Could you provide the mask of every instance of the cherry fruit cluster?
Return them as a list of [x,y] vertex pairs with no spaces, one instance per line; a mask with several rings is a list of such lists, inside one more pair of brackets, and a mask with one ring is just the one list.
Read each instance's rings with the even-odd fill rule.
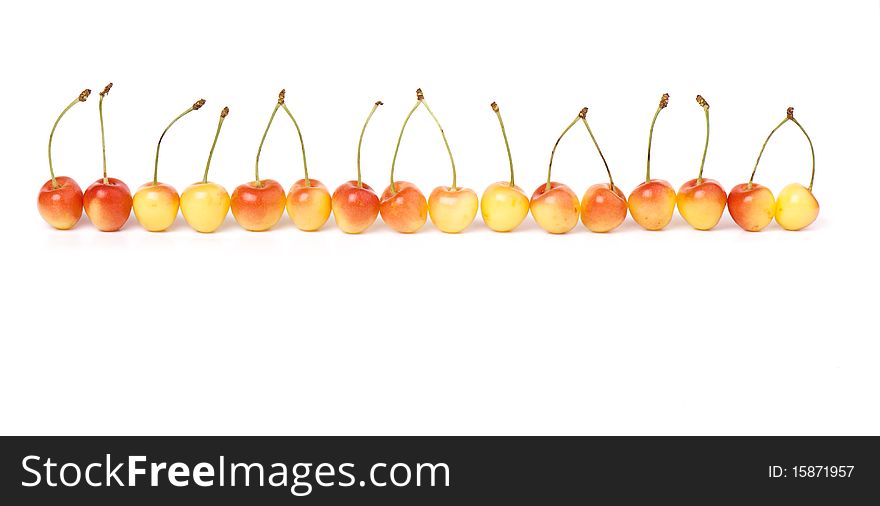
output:
[[[211,233],[222,225],[230,209],[238,224],[249,231],[266,231],[279,222],[285,210],[296,226],[305,232],[321,229],[333,212],[337,226],[346,233],[358,234],[371,226],[380,213],[385,224],[402,233],[414,233],[426,224],[429,214],[434,225],[445,233],[458,233],[469,227],[480,209],[485,224],[496,232],[514,231],[530,213],[545,231],[559,235],[573,229],[580,220],[591,232],[610,232],[619,226],[629,213],[638,224],[648,230],[661,230],[671,221],[675,208],[694,229],[709,230],[716,226],[726,208],[737,225],[748,231],[760,231],[774,219],[786,230],[799,230],[808,226],[818,217],[819,205],[812,191],[815,172],[815,155],[810,137],[789,107],[785,118],[770,132],[760,151],[749,181],[734,187],[728,194],[716,180],[702,178],[709,141],[709,103],[699,94],[695,100],[705,113],[706,138],[698,176],[682,185],[677,193],[669,182],[651,177],[650,156],[654,128],[660,112],[669,105],[669,94],[663,94],[650,125],[645,180],[627,196],[613,181],[612,173],[587,120],[588,108],[583,108],[560,135],[551,152],[546,181],[535,190],[530,199],[515,183],[513,159],[499,107],[494,102],[490,105],[498,119],[510,163],[510,180],[490,184],[479,200],[475,191],[458,185],[455,162],[444,131],[420,89],[400,131],[392,160],[389,186],[379,195],[361,179],[360,151],[368,123],[382,102],[376,101],[365,121],[358,141],[357,178],[340,185],[331,195],[325,185],[310,176],[300,127],[285,101],[285,91],[281,90],[262,137],[255,160],[254,180],[237,187],[230,196],[223,186],[208,180],[211,161],[228,108],[223,107],[201,181],[187,187],[180,195],[172,186],[158,181],[158,166],[161,143],[169,129],[181,118],[205,105],[200,99],[172,120],[162,133],[157,144],[153,178],[132,195],[126,183],[108,176],[104,135],[103,103],[112,86],[112,82],[99,94],[98,107],[102,138],[103,176],[83,191],[72,178],[55,175],[52,159],[52,140],[59,122],[68,110],[89,98],[90,90],[85,90],[62,111],[51,130],[48,149],[50,179],[40,188],[37,207],[44,220],[59,230],[74,228],[84,209],[92,224],[101,231],[118,231],[126,224],[133,209],[138,222],[148,231],[161,232],[172,226],[180,210],[189,226],[200,232]],[[409,119],[422,106],[437,124],[451,163],[452,185],[435,187],[427,199],[415,184],[393,179],[397,155]],[[794,183],[787,185],[776,198],[768,188],[753,182],[758,164],[771,136],[788,121],[796,125],[808,139],[813,162],[809,187]],[[580,200],[567,185],[551,180],[553,158],[560,141],[577,124],[582,123],[605,166],[609,182],[590,186]],[[283,110],[296,127],[302,152],[304,177],[293,184],[287,193],[277,181],[260,178],[259,167],[260,154],[268,132],[279,110]]]

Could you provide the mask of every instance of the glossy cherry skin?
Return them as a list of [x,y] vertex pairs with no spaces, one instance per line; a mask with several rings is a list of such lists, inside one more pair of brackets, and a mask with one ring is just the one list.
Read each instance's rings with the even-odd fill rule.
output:
[[331,197],[325,185],[318,180],[309,178],[308,184],[303,178],[292,185],[288,193],[287,202],[287,211],[291,219],[298,228],[304,231],[315,231],[320,229],[327,221],[332,210]]
[[283,187],[276,181],[269,179],[263,179],[258,183],[254,181],[240,185],[234,190],[230,200],[230,208],[235,219],[240,226],[250,231],[266,231],[273,227],[280,219],[284,212],[286,205],[286,197]]
[[491,229],[497,232],[509,232],[517,228],[524,220],[529,212],[530,201],[521,188],[506,181],[494,183],[488,186],[481,197],[480,208],[484,223]]
[[107,178],[107,184],[102,177],[88,187],[83,196],[83,207],[90,220],[99,230],[108,232],[120,230],[125,224],[130,216],[132,208],[132,197],[128,186],[120,180],[115,178]]
[[171,185],[159,182],[151,182],[141,186],[135,193],[133,197],[133,210],[137,220],[146,230],[153,232],[160,232],[166,230],[172,226],[178,214],[180,198],[178,193]]
[[755,232],[762,230],[773,220],[775,212],[775,200],[771,191],[762,185],[754,183],[744,183],[734,187],[728,196],[727,205],[729,213],[736,223],[744,230]]
[[348,181],[338,187],[334,192],[331,198],[332,209],[337,226],[345,233],[356,234],[363,232],[374,223],[379,213],[380,203],[379,198],[375,192],[370,186],[363,182],[359,185],[357,181]]
[[704,179],[700,181],[693,179],[683,184],[679,190],[676,198],[679,214],[693,227],[698,230],[709,230],[715,227],[723,214],[727,201],[727,194],[719,182],[711,179]]
[[546,231],[555,234],[563,234],[573,229],[577,224],[580,214],[580,201],[575,194],[567,185],[551,181],[549,190],[546,184],[541,184],[534,192],[530,200],[530,210],[536,222]]
[[428,214],[428,205],[424,195],[414,184],[404,181],[395,181],[394,186],[396,191],[392,191],[390,184],[385,190],[380,199],[380,212],[384,222],[397,231],[403,233],[413,233],[417,231],[426,223]]
[[474,191],[468,188],[442,186],[434,189],[428,197],[428,205],[430,218],[437,228],[446,233],[459,233],[466,229],[473,221],[479,208],[479,199]]
[[792,231],[802,230],[814,222],[819,215],[819,203],[809,188],[796,183],[792,183],[784,187],[777,197],[775,209],[775,219],[782,228]]
[[628,208],[634,220],[645,229],[654,231],[663,229],[671,220],[675,209],[676,201],[676,194],[670,183],[659,179],[652,179],[637,186],[630,195],[628,199]]
[[611,231],[618,227],[625,219],[627,214],[627,201],[623,192],[616,186],[612,188],[609,183],[591,185],[585,193],[581,202],[581,220],[586,227],[593,232],[602,233]]
[[60,176],[55,179],[56,184],[50,179],[40,189],[37,203],[40,214],[47,223],[59,230],[65,230],[73,228],[80,219],[83,211],[83,193],[79,186],[72,178]]

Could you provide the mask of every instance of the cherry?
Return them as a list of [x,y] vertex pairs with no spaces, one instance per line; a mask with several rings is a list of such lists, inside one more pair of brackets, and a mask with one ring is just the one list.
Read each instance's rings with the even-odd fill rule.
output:
[[60,230],[65,230],[73,228],[81,217],[83,210],[83,193],[79,186],[72,178],[62,176],[55,177],[52,158],[52,143],[55,131],[62,117],[75,105],[80,102],[85,102],[91,93],[90,89],[85,89],[63,110],[56,120],[51,130],[48,143],[48,155],[50,178],[40,189],[37,202],[38,209],[42,218],[50,225]]
[[88,187],[83,196],[83,202],[85,211],[91,221],[99,230],[108,232],[120,230],[130,217],[132,206],[132,197],[128,186],[121,180],[108,177],[107,170],[105,134],[103,115],[103,100],[108,94],[114,83],[109,83],[99,95],[99,100],[98,104],[101,132],[103,167],[103,177]]

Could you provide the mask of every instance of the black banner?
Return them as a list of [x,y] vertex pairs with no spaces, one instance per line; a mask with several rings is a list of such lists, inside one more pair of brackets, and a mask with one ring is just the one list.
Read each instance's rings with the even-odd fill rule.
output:
[[37,505],[46,504],[132,505],[149,504],[407,504],[569,504],[601,499],[602,503],[627,504],[637,501],[712,504],[740,501],[744,503],[853,504],[876,503],[880,489],[880,445],[877,438],[828,437],[3,437],[0,503]]

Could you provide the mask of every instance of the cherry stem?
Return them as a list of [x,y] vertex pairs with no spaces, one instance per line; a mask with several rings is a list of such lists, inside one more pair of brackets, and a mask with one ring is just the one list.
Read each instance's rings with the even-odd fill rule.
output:
[[809,143],[811,151],[812,163],[812,169],[810,182],[808,188],[809,191],[812,192],[815,174],[815,154],[812,141],[807,133],[798,120],[794,118],[792,109],[790,116],[790,119],[796,124],[805,136]]
[[770,139],[775,132],[782,126],[791,118],[787,116],[787,117],[780,122],[770,133],[767,137],[763,144],[758,156],[750,178],[746,188],[751,189],[753,184],[753,180],[756,173],[757,168],[763,153]]
[[697,180],[697,184],[701,184],[703,181],[702,175],[708,150],[710,127],[709,118],[709,104],[701,95],[697,95],[696,100],[699,105],[704,109],[706,124],[706,132],[704,148],[700,167]]
[[91,90],[86,89],[81,92],[79,96],[68,105],[63,110],[56,120],[51,130],[48,143],[48,157],[49,167],[52,184],[52,188],[56,189],[61,186],[57,182],[54,172],[52,157],[52,143],[55,131],[61,119],[66,113],[70,109],[79,102],[85,102],[91,93]]
[[208,181],[208,174],[211,162],[213,155],[219,136],[222,125],[225,119],[229,112],[229,107],[224,107],[220,114],[220,117],[215,135],[209,154],[206,165],[202,182],[205,185]]
[[586,128],[602,160],[609,178],[610,189],[613,191],[615,187],[610,169],[606,160],[598,144],[586,118],[587,109],[585,107],[580,116],[579,116]]
[[495,113],[498,119],[501,130],[505,144],[509,161],[510,169],[510,180],[509,184],[511,187],[515,186],[514,175],[514,167],[513,163],[507,135],[501,115],[500,110],[496,102],[492,102],[490,105],[492,109]]
[[112,87],[113,83],[109,83],[99,95],[99,116],[101,132],[102,149],[103,167],[103,184],[109,184],[109,180],[107,174],[106,152],[104,123],[103,118],[103,102],[104,98],[109,92]]
[[580,113],[565,129],[559,137],[553,147],[548,168],[548,173],[545,191],[549,191],[551,188],[551,177],[552,165],[556,149],[558,145],[566,133],[581,119]]
[[807,139],[811,149],[812,169],[810,183],[807,189],[812,192],[815,174],[815,154],[813,144],[810,137],[802,126],[794,116],[794,108],[790,106],[787,110],[786,118],[777,125],[770,133],[764,143],[759,154],[750,179],[748,183],[748,188],[750,189],[753,183],[753,179],[764,150],[772,135],[783,125],[789,120],[796,124]]
[[443,129],[437,118],[424,99],[423,95],[419,92],[420,99],[431,116],[439,129],[451,162],[452,174],[452,183],[451,188],[456,191],[457,188],[457,181],[455,164],[451,150]]
[[358,144],[357,153],[357,185],[360,189],[363,187],[361,171],[361,149],[362,143],[366,128],[370,120],[377,109],[380,105],[384,105],[382,101],[376,101],[374,105],[366,119],[362,128]]
[[304,146],[303,139],[299,125],[291,112],[285,104],[285,90],[282,90],[279,94],[279,104],[291,119],[297,131],[301,147],[304,170],[304,176],[306,187],[310,187],[311,185],[307,167],[305,147]]
[[394,178],[394,174],[397,156],[403,135],[408,122],[415,111],[422,103],[421,94],[420,89],[417,94],[419,98],[407,115],[400,131],[393,157],[390,178],[390,188],[392,194],[396,194],[396,188]]
[[154,168],[153,186],[158,184],[158,169],[159,155],[161,143],[168,130],[180,119],[187,114],[202,107],[205,103],[205,99],[200,99],[189,108],[172,120],[165,129],[161,135],[157,144]]
[[259,145],[255,163],[255,179],[256,187],[261,187],[262,185],[259,175],[259,162],[262,148],[267,135],[270,128],[278,110],[281,107],[282,103],[279,99],[279,101],[274,108],[267,125],[262,136],[261,141]]
[[653,132],[654,126],[661,110],[667,107],[669,98],[669,93],[664,93],[660,101],[657,109],[653,118],[649,132],[649,136],[647,157],[646,178],[646,182],[650,182],[650,170],[651,152]]

